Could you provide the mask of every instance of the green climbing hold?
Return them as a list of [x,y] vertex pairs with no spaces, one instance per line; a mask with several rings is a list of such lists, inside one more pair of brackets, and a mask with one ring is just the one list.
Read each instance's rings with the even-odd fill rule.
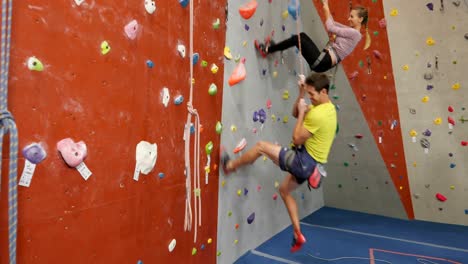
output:
[[348,162],[344,162],[344,166],[347,167],[349,166],[349,163]]
[[211,141],[207,143],[205,147],[206,154],[209,155],[212,153],[213,147],[213,142]]
[[211,95],[212,96],[217,94],[217,87],[213,82],[210,86],[208,91],[209,95]]
[[338,188],[342,188],[342,185],[340,184],[338,184]]
[[208,66],[208,62],[204,60],[202,60],[201,65],[203,67],[207,67]]
[[228,215],[229,217],[232,216],[232,211],[228,211]]
[[339,133],[339,124],[337,122],[336,135]]
[[338,100],[339,98],[339,96],[337,95],[333,95],[333,99]]
[[379,34],[379,32],[378,31],[374,31],[373,34],[374,36],[378,36]]
[[360,60],[359,63],[358,63],[361,68],[364,67],[364,64],[362,60]]
[[223,126],[219,120],[216,125],[216,132],[217,134],[221,134],[223,129]]
[[380,119],[378,122],[378,126],[382,126],[383,123]]
[[197,249],[195,248],[193,248],[192,251],[192,255],[195,255],[197,253]]
[[217,256],[220,256],[221,255],[221,251],[218,251],[217,254]]
[[373,3],[376,3],[378,1],[376,0],[372,0]]
[[333,83],[330,87],[331,91],[332,90],[336,89],[335,83],[334,85]]

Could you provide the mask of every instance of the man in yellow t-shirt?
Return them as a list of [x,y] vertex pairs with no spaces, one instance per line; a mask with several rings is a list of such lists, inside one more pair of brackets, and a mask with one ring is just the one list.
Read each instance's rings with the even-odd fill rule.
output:
[[[337,126],[337,119],[335,107],[331,102],[328,94],[330,83],[328,78],[325,74],[313,73],[305,79],[303,75],[298,83],[300,91],[293,108],[293,116],[297,118],[292,138],[294,147],[290,148],[283,147],[269,142],[261,141],[236,160],[231,160],[228,154],[222,148],[221,163],[225,175],[235,171],[239,167],[254,163],[262,154],[269,158],[284,171],[290,172],[280,185],[280,193],[290,216],[294,230],[294,234],[291,252],[297,252],[306,241],[300,230],[299,220],[296,201],[290,193],[307,180],[311,188],[319,188],[321,181],[321,176],[317,169],[317,163],[327,163],[328,155],[334,139]],[[308,106],[303,98],[307,95],[313,105]]]

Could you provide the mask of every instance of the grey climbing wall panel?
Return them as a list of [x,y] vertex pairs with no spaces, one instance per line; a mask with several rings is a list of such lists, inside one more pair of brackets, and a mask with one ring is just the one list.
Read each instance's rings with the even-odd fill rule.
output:
[[[259,1],[257,10],[253,17],[248,20],[241,18],[238,11],[239,7],[248,1],[229,1],[229,9],[226,44],[235,58],[239,54],[246,59],[247,78],[235,86],[230,87],[227,82],[237,63],[233,60],[225,60],[225,76],[222,120],[224,127],[221,139],[222,143],[231,154],[239,141],[245,137],[247,141],[247,150],[260,140],[276,142],[284,146],[289,145],[295,120],[290,114],[297,94],[297,79],[294,71],[300,68],[294,48],[284,52],[282,61],[279,53],[265,60],[257,54],[253,43],[254,39],[262,40],[275,29],[274,40],[278,41],[288,37],[296,32],[296,22],[289,16],[284,19],[283,14],[287,9],[287,2],[274,1],[270,5],[269,1]],[[254,248],[290,224],[290,220],[275,183],[280,184],[286,174],[278,169],[271,161],[259,158],[254,165],[241,169],[236,173],[226,177],[220,172],[218,227],[218,263],[231,263],[247,251]],[[305,216],[323,206],[323,195],[321,189],[310,192],[304,184],[294,194],[298,203],[300,217]],[[264,108],[268,116],[263,126],[252,119],[254,111]],[[252,224],[247,224],[247,217],[254,212],[256,217]],[[282,99],[285,91],[289,91],[289,100]],[[267,109],[267,99],[272,101],[272,107]],[[231,131],[231,126],[236,126],[236,131]],[[288,122],[283,122],[285,116],[289,118]],[[291,241],[284,241],[287,246]],[[247,32],[245,24],[250,28]],[[277,199],[272,199],[276,193]],[[245,188],[248,192],[245,196]],[[256,133],[252,132],[255,127]]]
[[[468,79],[466,72],[468,60],[468,40],[464,37],[468,30],[468,1],[444,1],[444,7],[440,1],[408,1],[398,0],[384,2],[394,69],[404,143],[414,210],[416,219],[448,223],[468,225],[468,168],[466,164],[468,147],[462,145],[468,138],[468,123],[462,120],[468,119],[467,87]],[[447,200],[443,202],[436,198],[437,193],[443,195]],[[422,147],[421,140],[429,142],[427,150]],[[454,128],[449,128],[449,117],[455,122]]]

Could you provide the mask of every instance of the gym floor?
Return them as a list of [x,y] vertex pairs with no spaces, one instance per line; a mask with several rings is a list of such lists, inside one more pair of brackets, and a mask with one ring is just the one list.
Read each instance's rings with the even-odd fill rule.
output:
[[412,263],[417,264],[446,264],[450,263],[457,264],[468,263],[468,226],[460,226],[421,221],[409,221],[327,207],[325,207],[301,220],[301,227],[303,234],[307,237],[307,242],[299,252],[293,254],[289,252],[292,236],[292,230],[291,226],[277,234],[257,248],[248,252],[234,263],[238,264],[253,263],[259,264],[264,263],[274,264],[279,263],[324,263],[357,264],[363,263],[377,264],[381,263],[400,264]]

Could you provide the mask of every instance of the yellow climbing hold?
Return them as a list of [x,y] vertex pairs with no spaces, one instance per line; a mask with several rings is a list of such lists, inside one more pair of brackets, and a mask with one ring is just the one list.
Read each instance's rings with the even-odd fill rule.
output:
[[238,239],[234,240],[234,244],[238,244],[238,240],[236,240]]
[[283,123],[288,123],[289,117],[290,116],[286,115],[283,117]]
[[402,190],[403,190],[403,186],[400,186],[399,189]]
[[271,117],[273,122],[277,121],[275,120],[277,119],[275,114],[272,114]]
[[461,89],[460,88],[460,83],[456,83],[452,85],[452,89],[455,90]]
[[276,189],[277,188],[279,187],[279,182],[277,181],[276,180],[274,185]]
[[231,131],[233,132],[237,131],[237,127],[235,125],[231,125]]
[[398,15],[398,9],[395,9],[395,8],[391,10],[390,15],[391,16],[393,16],[394,17]]
[[265,156],[263,156],[263,161],[267,161],[267,157]]
[[431,37],[428,37],[426,40],[426,44],[429,46],[433,46],[435,44],[435,40]]
[[417,163],[415,162],[413,162],[413,167],[417,167]]
[[214,74],[216,74],[217,73],[219,69],[217,65],[216,64],[212,64],[211,68],[211,72]]
[[436,125],[440,125],[442,122],[442,118],[438,117],[440,118],[436,118],[434,121],[435,126]]
[[245,47],[246,47],[247,43],[247,42],[245,39],[242,43],[242,46]]
[[413,137],[415,137],[419,134],[415,131],[417,130],[412,129],[410,132],[410,136]]
[[207,242],[209,244],[213,243],[212,242],[212,238],[209,238]]
[[453,190],[455,189],[455,186],[451,185],[453,186],[450,186],[450,189]]
[[224,187],[226,183],[226,181],[224,179],[221,183],[222,187]]
[[283,11],[282,16],[283,19],[287,19],[289,15],[289,14],[288,10],[284,10],[286,11]]
[[237,194],[239,196],[241,196],[242,192],[242,190],[238,189]]
[[289,99],[289,92],[290,91],[286,90],[283,92],[283,96],[282,96],[284,100],[285,100]]
[[226,46],[224,49],[224,55],[226,59],[231,60],[233,57],[231,53],[231,52],[230,48]]
[[101,44],[101,51],[102,55],[106,55],[111,49],[109,43],[107,41],[103,41]]
[[278,75],[278,72],[276,71],[273,72],[273,76],[275,79]]
[[428,102],[429,100],[429,96],[424,96],[421,101],[424,103]]
[[408,66],[407,64],[403,66],[403,70],[405,71],[408,71],[409,69],[409,64]]
[[193,248],[192,251],[192,256],[196,254],[197,253],[197,249],[195,248]]

